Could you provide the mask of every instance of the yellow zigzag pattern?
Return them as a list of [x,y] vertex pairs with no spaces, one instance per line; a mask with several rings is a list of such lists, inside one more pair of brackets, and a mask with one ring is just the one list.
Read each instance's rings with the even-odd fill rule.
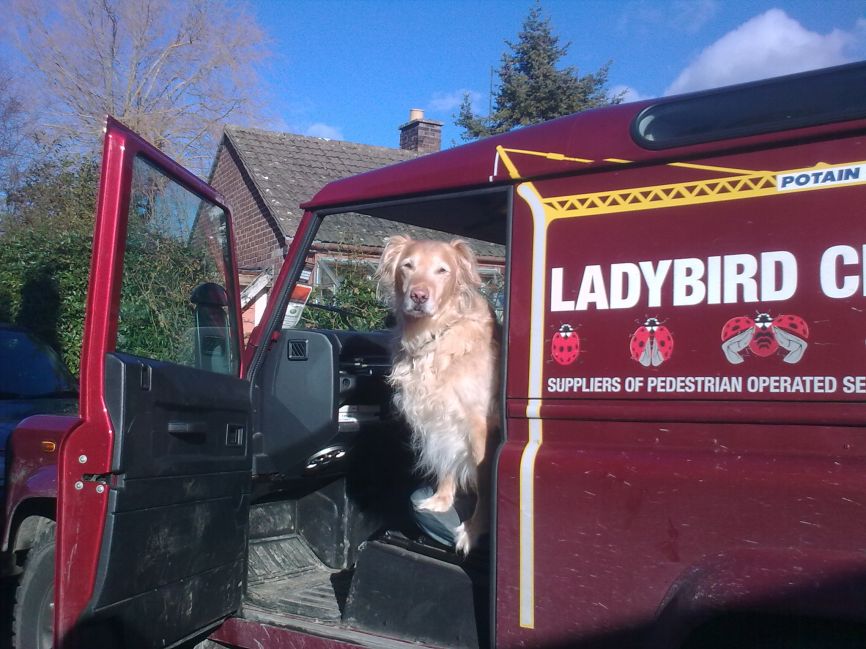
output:
[[584,216],[599,213],[610,213],[668,207],[684,204],[693,204],[752,198],[776,193],[776,172],[760,172],[751,175],[637,188],[542,199],[543,204],[552,210],[551,218],[562,218]]
[[[732,175],[710,179],[547,198],[539,197],[543,204],[548,222],[559,219],[688,205],[753,198],[777,194],[777,175],[824,168],[830,166],[825,163],[819,163],[810,168],[781,171],[757,171],[687,163],[670,163],[666,166],[690,169],[725,172]],[[497,158],[501,159],[512,179],[523,178],[509,154],[526,155],[590,165],[594,160],[569,157],[559,154],[497,147]],[[631,164],[628,160],[608,158],[604,161],[620,164]],[[807,191],[823,187],[809,186],[797,191]]]

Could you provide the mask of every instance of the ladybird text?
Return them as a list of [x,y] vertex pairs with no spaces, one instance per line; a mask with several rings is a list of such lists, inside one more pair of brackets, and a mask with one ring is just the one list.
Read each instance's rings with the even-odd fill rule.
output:
[[[698,258],[694,257],[585,266],[578,274],[572,275],[561,266],[550,269],[550,308],[552,312],[627,309],[641,305],[648,308],[678,307],[705,304],[764,303],[787,301],[797,293],[799,283],[797,258],[790,251],[779,250],[752,254],[733,254]],[[866,244],[853,245],[834,245],[820,255],[820,288],[825,296],[836,299],[852,297],[856,294],[866,296]]]

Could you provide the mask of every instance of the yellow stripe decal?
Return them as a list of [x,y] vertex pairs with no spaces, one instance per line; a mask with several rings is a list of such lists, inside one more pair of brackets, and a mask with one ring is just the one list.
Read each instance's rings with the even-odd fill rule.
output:
[[[734,175],[711,179],[547,198],[542,197],[532,183],[525,182],[518,185],[516,191],[529,205],[533,221],[533,237],[531,279],[528,401],[526,412],[528,423],[528,440],[521,457],[519,483],[519,625],[530,630],[535,627],[535,601],[534,494],[535,462],[543,442],[543,422],[540,415],[543,388],[544,336],[547,232],[549,224],[559,219],[753,198],[779,194],[777,178],[783,175],[812,172],[828,167],[824,162],[809,168],[779,172],[767,171],[754,171],[688,163],[668,163],[679,168],[725,172]],[[520,180],[520,172],[507,153],[541,156],[549,159],[588,163],[592,160],[567,157],[562,154],[527,151],[497,147],[493,179],[501,159],[512,180]],[[811,185],[791,187],[789,191],[807,191],[825,187]],[[866,178],[850,178],[849,184],[866,184]],[[608,162],[628,163],[630,161],[608,158]],[[846,168],[865,164],[849,163]]]
[[540,412],[543,381],[545,284],[546,280],[545,266],[547,223],[544,206],[540,195],[530,182],[517,186],[517,192],[529,205],[533,218],[533,242],[530,311],[529,401],[526,412],[529,437],[521,458],[520,473],[520,490],[519,625],[525,628],[534,628],[535,590],[534,561],[534,477],[535,460],[543,439],[543,429]]

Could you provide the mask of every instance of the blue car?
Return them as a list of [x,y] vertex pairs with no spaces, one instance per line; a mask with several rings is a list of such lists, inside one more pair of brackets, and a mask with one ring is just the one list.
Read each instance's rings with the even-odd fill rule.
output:
[[8,437],[20,421],[34,414],[67,414],[76,412],[78,403],[77,383],[53,348],[25,329],[0,323],[0,482],[0,488],[5,485],[5,456]]

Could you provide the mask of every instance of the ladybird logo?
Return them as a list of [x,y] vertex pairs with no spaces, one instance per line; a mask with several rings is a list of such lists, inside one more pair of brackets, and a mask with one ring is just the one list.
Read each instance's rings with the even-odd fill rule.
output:
[[553,336],[551,344],[551,357],[559,364],[564,366],[571,365],[578,357],[580,353],[580,339],[578,334],[570,324],[563,324]]
[[674,341],[669,329],[656,318],[648,318],[633,334],[630,341],[631,358],[645,367],[656,367],[670,359],[673,351]]
[[760,313],[753,319],[746,316],[735,317],[726,322],[721,332],[722,350],[727,360],[733,364],[739,364],[745,361],[743,355],[747,350],[757,357],[769,357],[781,349],[786,352],[782,360],[791,364],[798,363],[802,358],[808,346],[806,339],[809,335],[808,324],[798,315],[780,315],[774,318],[769,313]]

